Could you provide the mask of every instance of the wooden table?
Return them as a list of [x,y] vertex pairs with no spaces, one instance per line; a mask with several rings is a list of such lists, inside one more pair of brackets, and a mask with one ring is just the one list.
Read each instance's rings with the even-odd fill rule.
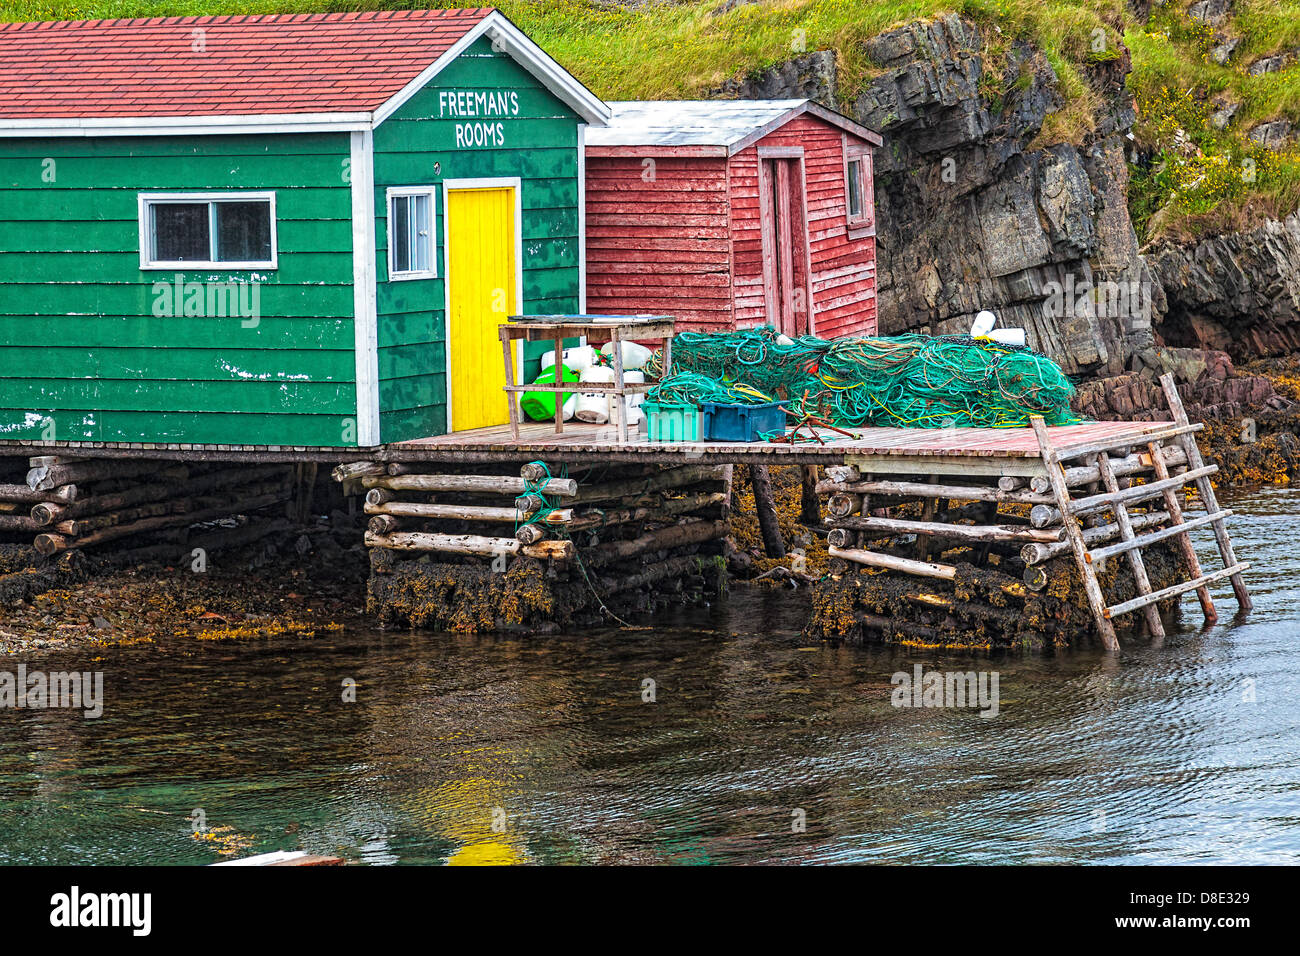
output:
[[[625,341],[660,340],[664,341],[661,377],[667,377],[671,368],[671,341],[674,334],[674,320],[671,316],[653,315],[620,316],[598,315],[515,315],[499,327],[505,364],[511,438],[519,440],[520,411],[516,393],[532,391],[556,393],[555,433],[563,433],[563,404],[561,392],[607,392],[618,400],[618,442],[629,443],[627,395],[648,391],[652,383],[627,383],[625,379],[621,343]],[[591,345],[593,340],[612,343],[615,383],[563,383],[563,372],[557,368],[557,382],[552,385],[522,385],[516,383],[512,347],[513,340],[538,341],[554,341],[556,367],[563,366],[563,340],[567,338],[583,338]]]

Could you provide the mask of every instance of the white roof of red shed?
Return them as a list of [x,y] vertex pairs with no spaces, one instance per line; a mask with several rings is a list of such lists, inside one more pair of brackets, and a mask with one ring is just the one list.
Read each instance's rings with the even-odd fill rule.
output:
[[836,112],[807,99],[784,99],[778,100],[610,101],[611,118],[606,128],[589,130],[586,139],[587,146],[598,148],[653,147],[667,149],[713,147],[731,156],[800,115],[811,114],[873,145],[880,145],[881,139],[877,133]]

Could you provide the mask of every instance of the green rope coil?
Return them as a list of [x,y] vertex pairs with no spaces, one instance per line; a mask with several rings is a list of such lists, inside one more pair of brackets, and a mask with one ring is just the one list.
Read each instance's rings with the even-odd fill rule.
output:
[[[715,333],[683,332],[673,338],[674,373],[648,393],[652,400],[675,404],[713,402],[748,404],[782,401],[793,415],[815,414],[845,428],[875,425],[917,427],[1026,427],[1032,414],[1042,415],[1050,426],[1079,423],[1069,408],[1075,388],[1057,364],[1032,350],[964,336],[932,337],[914,334],[885,337],[850,337],[828,340],[806,335],[793,340],[767,328]],[[647,369],[654,375],[662,365],[658,352]]]
[[525,519],[520,511],[516,510],[516,518],[515,531],[524,526],[545,521],[551,512],[555,511],[559,504],[558,496],[547,495],[543,489],[553,476],[545,462],[539,460],[529,463],[541,467],[545,475],[538,480],[524,479],[524,495],[536,495],[545,505]]

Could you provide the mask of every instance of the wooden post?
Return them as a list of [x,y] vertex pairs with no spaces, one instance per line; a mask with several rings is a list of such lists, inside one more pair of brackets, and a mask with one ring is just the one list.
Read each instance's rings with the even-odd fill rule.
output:
[[1119,644],[1113,625],[1106,615],[1106,603],[1092,567],[1086,560],[1087,546],[1078,520],[1070,511],[1069,490],[1065,483],[1064,472],[1053,448],[1045,421],[1041,416],[1032,415],[1030,421],[1038,441],[1044,465],[1056,499],[1065,533],[1072,547],[1084,586],[1087,599],[1103,643],[1107,650],[1119,651]]
[[[627,404],[625,396],[625,377],[621,333],[617,326],[611,330],[611,338],[615,378],[615,390],[612,399],[617,402],[618,418],[617,431],[618,441],[624,444],[628,443],[627,410]],[[611,406],[611,412],[615,411]]]
[[[918,560],[923,562],[929,559],[930,540],[925,535],[918,535],[915,544],[915,555]],[[926,497],[923,502],[921,518],[923,522],[932,522],[940,499],[933,497]],[[928,484],[938,484],[940,479],[939,475],[930,475],[927,479]]]
[[813,465],[802,466],[801,506],[800,519],[805,526],[812,527],[820,527],[822,523],[820,503],[816,488],[818,483],[817,466]]
[[[1165,373],[1160,380],[1165,396],[1176,425],[1185,427],[1190,424],[1172,373]],[[1220,554],[1226,568],[1233,568],[1238,564],[1225,522],[1221,518],[1212,525]],[[1189,432],[1183,432],[1178,437],[1185,452],[1190,473],[1202,470],[1203,460],[1194,435]],[[1221,511],[1213,485],[1207,477],[1198,477],[1195,482],[1209,514]],[[1241,573],[1233,573],[1230,579],[1240,611],[1249,611],[1254,607]]]
[[[507,325],[502,325],[499,330],[503,349],[506,381],[510,389],[516,386],[511,335],[511,328]],[[518,441],[520,435],[519,408],[516,392],[507,389],[508,413],[512,439]],[[446,424],[448,433],[453,430],[453,424],[450,417]]]
[[770,557],[779,559],[787,556],[781,533],[767,464],[751,464],[749,468],[751,483],[753,489],[757,516],[766,554]]
[[[562,358],[562,339],[558,334],[554,339],[554,381],[556,385],[564,385],[564,368]],[[563,416],[564,392],[555,392],[555,418],[556,434],[563,433]]]
[[303,462],[297,467],[293,498],[294,520],[298,525],[305,525],[310,522],[312,501],[318,472],[318,462]]

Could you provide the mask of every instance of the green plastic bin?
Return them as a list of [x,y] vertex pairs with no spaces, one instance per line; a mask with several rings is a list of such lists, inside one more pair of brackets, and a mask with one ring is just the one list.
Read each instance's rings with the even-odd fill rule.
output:
[[659,403],[646,399],[641,406],[647,417],[648,438],[650,442],[691,442],[698,441],[700,436],[700,409],[694,405]]

